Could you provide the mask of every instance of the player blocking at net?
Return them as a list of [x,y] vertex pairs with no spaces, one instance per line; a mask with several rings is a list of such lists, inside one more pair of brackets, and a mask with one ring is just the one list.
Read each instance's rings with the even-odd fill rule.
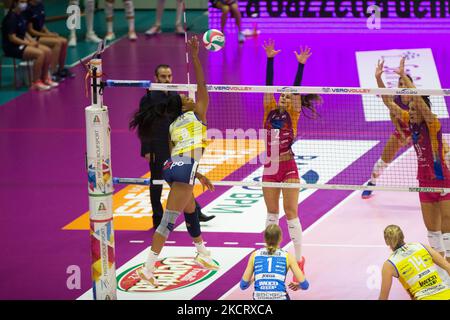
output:
[[[262,182],[291,183],[300,183],[299,175],[292,148],[293,143],[296,137],[298,121],[303,107],[309,109],[315,116],[316,112],[315,106],[322,102],[321,97],[315,94],[299,95],[300,94],[281,93],[278,103],[272,93],[264,93],[264,113],[263,126],[267,133],[266,140],[266,146],[267,160],[264,166]],[[302,255],[302,227],[298,215],[299,188],[285,188],[263,187],[263,194],[267,209],[266,227],[272,224],[279,224],[279,202],[281,191],[283,195],[283,205],[287,220],[289,234],[294,246],[296,260],[301,270],[304,270],[305,259]],[[281,51],[274,48],[274,41],[270,39],[262,45],[267,55],[266,85],[273,85],[274,71],[274,57]],[[312,54],[309,47],[301,48],[300,54],[295,52],[298,65],[294,86],[301,86],[304,66],[308,59]],[[294,282],[298,282],[294,276]]]
[[[141,279],[153,286],[158,286],[157,278],[154,274],[156,262],[168,236],[175,226],[178,217],[184,210],[187,230],[194,241],[197,250],[196,263],[208,269],[217,270],[219,265],[212,259],[210,252],[206,249],[201,235],[200,222],[198,216],[195,212],[195,200],[193,193],[195,178],[199,179],[202,185],[212,191],[214,187],[206,177],[197,172],[197,169],[207,143],[206,122],[206,115],[209,103],[209,98],[202,67],[198,56],[199,48],[199,41],[195,35],[188,42],[191,50],[191,54],[197,81],[197,103],[190,98],[183,95],[178,95],[169,99],[170,106],[162,106],[161,109],[168,108],[181,110],[181,114],[174,120],[169,129],[171,152],[171,157],[164,163],[163,176],[166,182],[170,185],[170,189],[165,210],[161,222],[153,236],[151,248],[146,262],[137,272]],[[151,125],[149,121],[139,122],[138,129],[145,131],[145,127]]]
[[[371,178],[367,185],[370,186],[375,186],[378,178],[392,161],[401,147],[408,146],[411,144],[411,134],[407,123],[404,122],[400,119],[395,118],[391,112],[390,117],[393,124],[394,124],[395,130],[391,135],[383,149],[381,157],[377,161],[374,166],[371,174]],[[394,102],[402,109],[406,111],[409,109],[409,103],[413,96],[405,95],[398,95],[394,97]],[[382,60],[378,65],[375,76],[379,88],[384,88],[386,87],[382,79],[382,75],[384,71],[384,63]],[[362,193],[362,199],[368,199],[372,195],[373,191],[371,190],[364,190]],[[405,81],[400,77],[398,81],[398,88],[407,88]],[[412,82],[413,82],[412,78],[408,75],[405,76]]]
[[[441,124],[438,118],[431,110],[431,103],[428,96],[420,96],[416,95],[411,98],[408,111],[403,110],[394,100],[392,96],[383,95],[382,98],[384,103],[395,118],[407,124],[411,132],[412,142],[417,155],[417,178],[420,187],[450,188],[450,169],[448,164],[445,160],[445,152],[447,148],[442,136]],[[431,247],[445,257],[450,261],[450,193],[424,192],[419,192],[419,196],[423,218],[428,234],[429,243]],[[399,69],[396,71],[409,89],[414,86],[406,74],[404,67],[405,58],[402,58]],[[381,65],[379,63],[376,73],[380,72]]]

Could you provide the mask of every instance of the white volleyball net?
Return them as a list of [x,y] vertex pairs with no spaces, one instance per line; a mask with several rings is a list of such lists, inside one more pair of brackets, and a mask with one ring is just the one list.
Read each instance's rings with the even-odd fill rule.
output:
[[[207,117],[208,131],[208,144],[199,166],[198,171],[207,176],[215,185],[259,187],[263,186],[326,189],[356,190],[427,191],[449,191],[433,184],[419,186],[417,179],[417,158],[412,140],[403,130],[399,130],[391,119],[389,111],[381,99],[381,95],[388,95],[404,100],[413,96],[428,96],[431,102],[433,112],[440,120],[445,153],[450,131],[447,106],[450,102],[450,89],[402,89],[314,87],[251,86],[243,85],[208,85],[210,101]],[[266,155],[267,145],[267,128],[264,124],[266,115],[263,100],[264,94],[273,95],[276,102],[283,93],[300,94],[303,100],[307,97],[320,96],[322,104],[314,104],[316,112],[303,107],[298,120],[292,117],[292,126],[297,128],[291,147],[295,164],[299,173],[300,183],[285,183],[263,182],[264,168],[271,165]],[[175,91],[182,93],[193,93],[196,89],[196,85],[174,84],[151,84],[150,90]],[[365,186],[371,177],[374,166],[382,156],[391,159],[381,170],[375,186]],[[283,162],[268,173],[277,175],[287,171]],[[289,123],[281,121],[279,132]],[[276,140],[276,132],[270,138]],[[271,141],[276,145],[278,141]]]

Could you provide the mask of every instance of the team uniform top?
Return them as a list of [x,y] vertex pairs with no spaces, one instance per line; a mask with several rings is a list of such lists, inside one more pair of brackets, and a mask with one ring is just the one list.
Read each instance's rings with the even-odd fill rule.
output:
[[206,125],[201,122],[193,111],[188,111],[179,116],[170,126],[169,130],[171,139],[174,145],[172,152],[172,156],[176,156],[184,154],[189,152],[198,148],[206,148],[207,140]]
[[407,111],[402,111],[402,121],[408,123],[411,133],[412,141],[417,155],[418,169],[417,179],[420,181],[450,180],[450,172],[445,163],[444,158],[444,152],[441,128],[441,123],[436,117],[431,124],[428,124],[424,121],[419,124],[409,122],[409,115]]
[[43,3],[39,3],[35,5],[29,4],[28,4],[27,8],[24,12],[24,15],[28,23],[32,23],[33,27],[36,31],[40,31],[43,29],[45,21],[45,12]]
[[20,14],[18,14],[13,11],[9,11],[5,18],[3,19],[2,26],[2,43],[5,54],[8,48],[18,46],[10,41],[8,36],[11,34],[15,34],[19,39],[25,39],[26,29],[26,19]]
[[[408,122],[404,122],[400,120],[396,119],[395,120],[399,125],[400,129],[406,136],[410,136],[410,132]],[[401,96],[395,96],[394,98],[394,102],[403,110],[407,111],[409,110],[409,106],[406,104],[402,102]]]
[[275,98],[272,96],[270,101],[264,105],[264,121],[263,126],[267,131],[266,135],[267,155],[269,158],[272,154],[272,148],[278,148],[279,152],[279,156],[290,153],[293,154],[291,147],[297,134],[297,123],[301,113],[293,108],[292,103],[288,106],[285,112],[279,112]]
[[254,273],[255,281],[254,285],[255,289],[253,296],[254,300],[287,300],[289,297],[286,291],[285,280],[289,265],[288,254],[285,250],[278,249],[270,256],[266,248],[263,248],[256,251],[253,257]]
[[410,243],[404,245],[393,252],[388,260],[394,267],[397,271],[399,280],[403,286],[414,300],[450,299],[450,287],[443,282],[438,273],[436,267],[428,250],[421,243]]

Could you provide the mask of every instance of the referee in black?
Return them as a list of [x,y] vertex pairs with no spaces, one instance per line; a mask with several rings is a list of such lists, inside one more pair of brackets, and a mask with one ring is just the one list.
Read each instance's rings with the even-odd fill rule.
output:
[[[155,124],[154,133],[149,142],[145,142],[141,141],[141,156],[145,158],[149,163],[151,175],[150,192],[150,197],[153,213],[153,228],[157,228],[161,221],[164,210],[161,203],[162,185],[153,185],[153,180],[163,180],[162,171],[164,162],[170,157],[170,154],[168,141],[170,121],[169,119],[163,119]],[[147,91],[146,95],[141,98],[140,105],[141,106],[151,103],[156,103],[165,101],[170,97],[179,94],[173,91]],[[172,83],[172,71],[169,65],[161,64],[156,67],[155,72],[155,83]],[[199,205],[196,201],[196,214],[198,214],[200,222],[206,222],[214,218],[214,215],[208,216],[202,213]]]

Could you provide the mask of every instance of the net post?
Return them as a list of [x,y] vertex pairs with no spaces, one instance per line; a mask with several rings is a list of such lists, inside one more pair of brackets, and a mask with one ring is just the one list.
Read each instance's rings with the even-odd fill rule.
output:
[[94,300],[117,300],[117,285],[115,265],[115,250],[113,220],[112,203],[113,185],[111,167],[110,136],[110,130],[108,112],[108,108],[103,105],[101,80],[102,74],[102,61],[98,54],[97,58],[91,60],[88,64],[89,68],[91,95],[91,105],[85,108],[86,132],[87,144],[86,163],[88,178],[89,208],[91,253],[91,268]]

